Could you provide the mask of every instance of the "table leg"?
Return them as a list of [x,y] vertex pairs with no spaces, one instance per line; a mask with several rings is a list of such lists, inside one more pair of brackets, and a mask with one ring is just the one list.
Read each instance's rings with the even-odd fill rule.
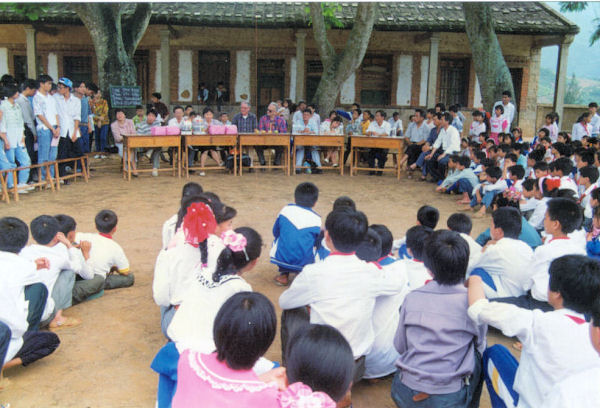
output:
[[[296,150],[295,147],[292,153],[291,151],[292,158],[292,162],[291,167],[292,167],[293,175],[296,175],[296,169],[297,171],[296,164]],[[287,157],[291,156],[288,153]],[[289,153],[289,148],[288,151]]]
[[[186,178],[189,179],[189,163],[186,159],[185,163],[181,163],[181,166],[186,174]],[[187,159],[189,152],[187,143],[185,143],[184,154],[184,155]]]
[[338,164],[340,167],[340,175],[343,176],[344,174],[344,165],[343,161],[344,155],[344,144],[343,142],[340,148],[340,152],[338,160]]
[[242,176],[243,170],[243,165],[242,160],[243,154],[243,146],[241,142],[240,143],[239,160],[240,160],[239,171],[239,175]]
[[[237,165],[238,161],[237,152],[236,146],[233,146],[234,151],[233,152],[233,157],[234,173],[233,171],[234,177],[237,176]],[[242,165],[241,163],[240,165]]]
[[178,178],[181,178],[181,169],[182,165],[181,150],[181,145],[179,144],[177,148],[177,168]]
[[[129,160],[126,160],[128,177],[128,181],[132,180],[131,179],[131,165]],[[129,158],[130,153],[131,155],[131,150],[128,146],[127,151],[127,157]],[[125,162],[125,157],[123,159]]]
[[[127,174],[126,170],[125,155],[122,158],[123,179],[127,179],[126,174]],[[128,152],[128,147],[126,146],[124,146],[124,150],[127,150]]]

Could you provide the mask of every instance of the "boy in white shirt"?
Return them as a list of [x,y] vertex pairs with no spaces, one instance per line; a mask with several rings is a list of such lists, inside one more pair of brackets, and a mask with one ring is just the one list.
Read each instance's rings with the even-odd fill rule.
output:
[[[494,345],[484,352],[485,378],[492,401],[498,406],[502,403],[509,407],[516,406],[520,408],[548,407],[544,402],[557,384],[572,375],[592,369],[600,370],[600,358],[590,342],[590,330],[583,313],[590,310],[600,291],[600,267],[597,262],[584,256],[568,255],[554,260],[550,266],[548,299],[554,310],[546,313],[536,310],[528,310],[504,303],[490,302],[486,299],[480,276],[471,276],[468,281],[469,305],[468,314],[476,324],[486,323],[500,329],[506,336],[517,336],[523,345],[519,364],[503,345]],[[577,406],[597,406],[589,403]],[[598,385],[594,384],[592,389],[598,390]]]
[[485,168],[486,182],[476,187],[471,201],[469,205],[473,210],[477,205],[481,205],[481,207],[476,215],[478,217],[483,217],[487,209],[490,208],[492,202],[495,195],[501,193],[508,188],[506,180],[502,178],[502,168],[495,166]]
[[466,241],[469,246],[469,257],[468,268],[471,268],[480,258],[482,251],[481,245],[474,240],[470,235],[472,228],[472,220],[468,215],[461,213],[454,213],[448,218],[447,223],[448,229],[459,233],[462,238]]
[[498,297],[521,296],[526,293],[525,286],[531,276],[528,271],[534,253],[527,243],[518,239],[522,229],[522,218],[518,209],[511,207],[501,207],[492,213],[492,224],[490,230],[491,240],[487,242],[478,261],[468,269],[468,274],[482,277],[486,297],[489,299]]
[[70,317],[63,316],[62,311],[72,305],[72,292],[75,279],[74,273],[80,273],[83,266],[78,249],[73,247],[71,243],[60,230],[59,224],[53,216],[41,215],[32,220],[30,227],[32,235],[37,244],[26,246],[19,255],[32,261],[44,257],[49,260],[49,267],[42,269],[38,272],[40,281],[44,283],[48,290],[48,297],[42,319],[42,325],[48,324],[51,330],[63,327],[72,327],[80,324],[80,320]]
[[294,332],[290,330],[290,322],[286,317],[286,313],[295,311],[289,309],[300,309],[304,311],[309,305],[309,319],[311,324],[328,324],[340,330],[352,348],[357,367],[355,374],[355,382],[361,379],[364,372],[364,356],[370,352],[374,342],[374,334],[372,317],[377,296],[395,295],[405,286],[405,278],[378,268],[359,259],[354,253],[367,232],[368,221],[364,213],[347,209],[332,211],[326,219],[325,240],[332,253],[321,263],[307,265],[292,283],[290,287],[280,296],[279,303],[284,312],[282,316],[282,347],[285,348],[287,339],[293,336]]
[[405,258],[400,260],[404,265],[406,271],[408,282],[408,287],[410,291],[420,288],[432,279],[431,275],[428,271],[423,262],[424,246],[425,241],[429,238],[433,230],[419,225],[410,228],[406,233],[406,251],[411,258]]
[[17,255],[27,243],[29,234],[27,225],[22,221],[13,217],[0,218],[0,322],[4,323],[10,331],[10,340],[5,356],[0,362],[0,379],[3,370],[18,365],[27,365],[52,353],[58,346],[60,342],[56,333],[37,331],[45,304],[48,293],[43,283],[36,283],[36,269],[41,269],[49,266],[48,259],[43,258],[30,261]]
[[579,174],[578,184],[584,187],[585,189],[579,200],[579,202],[584,212],[584,226],[587,230],[591,230],[592,224],[592,207],[590,203],[592,196],[591,192],[598,187],[596,183],[598,179],[599,175],[598,169],[593,166],[587,166],[580,169]]
[[90,257],[94,274],[101,275],[104,279],[104,285],[103,289],[107,290],[112,289],[128,287],[134,285],[134,275],[130,271],[130,267],[129,262],[123,250],[119,244],[113,240],[113,236],[117,229],[118,217],[112,210],[102,210],[95,216],[95,223],[98,233],[77,233],[76,236],[77,241],[85,240],[91,242],[91,246]]

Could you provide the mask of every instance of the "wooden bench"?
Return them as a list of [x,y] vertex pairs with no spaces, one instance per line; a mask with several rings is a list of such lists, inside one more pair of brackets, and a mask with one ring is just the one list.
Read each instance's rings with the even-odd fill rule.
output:
[[[243,152],[244,147],[264,146],[268,147],[275,146],[284,148],[283,156],[283,163],[279,165],[273,165],[269,164],[263,165],[253,165],[249,167],[252,169],[283,169],[289,177],[290,173],[290,134],[268,133],[243,133],[239,135],[239,142],[240,152]],[[240,159],[239,174],[242,175],[243,167],[241,162],[242,158],[242,154],[239,154]]]
[[370,149],[375,148],[382,149],[397,150],[398,156],[398,162],[400,162],[404,153],[404,140],[400,138],[390,137],[351,136],[352,161],[351,163],[350,176],[356,175],[358,171],[392,172],[395,172],[398,180],[400,179],[400,165],[397,169],[391,168],[382,168],[359,167],[358,162],[359,149],[369,148]]
[[[296,166],[296,146],[306,146],[329,147],[334,147],[340,149],[339,158],[339,163],[343,162],[345,143],[345,137],[342,135],[315,135],[297,134],[294,135],[293,163],[293,173],[295,174],[297,169],[302,169],[311,168],[308,166]],[[344,167],[342,163],[338,167],[330,166],[321,166],[321,170],[336,170],[340,171],[340,175],[344,175]]]
[[[60,181],[63,181],[72,179],[76,182],[77,177],[83,177],[86,183],[87,183],[89,179],[88,174],[88,170],[89,166],[88,161],[88,155],[84,155],[76,158],[70,158],[57,160],[53,162],[55,170],[56,189],[60,191]],[[60,177],[59,169],[59,165],[63,163],[72,163],[72,173]],[[81,168],[81,172],[76,171]]]
[[[49,186],[52,191],[55,192],[55,182],[56,178],[53,178],[50,171],[53,167],[57,172],[54,161],[50,161],[39,164],[34,164],[29,166],[16,168],[12,169],[0,170],[0,184],[2,188],[2,200],[8,203],[10,202],[10,197],[9,193],[13,193],[14,201],[19,202],[19,190],[24,190],[24,187],[19,189],[17,180],[18,172],[25,169],[37,170],[38,178],[38,182],[29,184],[26,188],[32,187],[41,189]],[[7,183],[7,176],[12,173],[13,180],[13,187],[8,190]],[[42,180],[42,168],[45,168],[47,180]]]
[[226,135],[187,135],[183,136],[185,141],[184,156],[182,159],[182,166],[189,179],[189,170],[198,170],[202,171],[207,170],[219,170],[224,169],[224,167],[214,166],[203,166],[189,166],[188,158],[189,146],[209,147],[217,147],[221,146],[225,147],[229,147],[234,151],[233,160],[234,167],[233,170],[233,174],[237,176],[237,164],[238,166],[237,158],[238,154],[237,152],[238,138],[237,134],[230,134]]

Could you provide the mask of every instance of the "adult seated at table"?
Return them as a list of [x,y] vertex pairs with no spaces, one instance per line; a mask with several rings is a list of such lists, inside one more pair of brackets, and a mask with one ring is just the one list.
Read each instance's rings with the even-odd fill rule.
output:
[[[314,135],[318,134],[318,127],[315,121],[311,119],[313,112],[308,108],[303,111],[302,121],[294,122],[293,127],[293,135]],[[311,147],[311,154],[312,162],[316,165],[316,169],[312,172],[318,174],[322,173],[319,152],[316,146]],[[296,167],[300,167],[304,161],[305,151],[305,146],[296,146]],[[300,174],[300,169],[296,169],[296,174]]]
[[240,105],[240,113],[235,114],[231,121],[232,125],[236,125],[238,130],[238,134],[249,133],[255,133],[258,129],[258,121],[256,115],[249,111],[251,107],[249,103],[243,101]]
[[[286,134],[287,132],[287,124],[283,117],[277,115],[277,107],[276,103],[272,102],[267,106],[267,114],[261,117],[259,124],[259,130],[262,132]],[[260,163],[263,167],[266,163],[264,155],[264,148],[271,148],[267,146],[256,146],[255,149]],[[274,165],[278,166],[281,164],[281,160],[284,150],[283,146],[274,147],[276,153],[275,158]]]
[[[200,162],[200,167],[205,167],[208,154],[210,154],[213,159],[220,167],[225,167],[225,162],[221,158],[216,148],[206,147],[208,148],[200,148],[201,153]],[[209,134],[209,126],[220,126],[223,124],[214,118],[213,110],[210,107],[206,107],[203,109],[204,125],[203,133]],[[197,175],[205,176],[205,171],[200,171]]]
[[[389,122],[385,121],[386,115],[385,111],[381,110],[377,110],[375,114],[375,120],[371,122],[366,132],[366,135],[372,137],[390,137],[391,127]],[[369,168],[375,168],[375,161],[377,160],[378,169],[383,169],[387,160],[388,149],[373,148],[369,150],[368,157]],[[384,173],[380,171],[371,171],[368,175],[378,175],[380,176]]]
[[[330,112],[330,117],[321,124],[320,131],[320,135],[331,135],[342,136],[343,134],[342,118],[337,115],[335,111],[332,111],[333,115],[332,116]],[[333,167],[339,167],[339,149],[336,147],[326,148],[326,156],[324,159],[325,164],[332,163]]]
[[[145,120],[139,122],[136,126],[136,133],[139,135],[151,135],[152,129],[161,125],[157,119],[157,112],[153,109],[151,109],[146,112]],[[153,165],[152,177],[158,176],[158,170],[160,166],[160,156],[161,148],[151,148],[146,151],[146,155],[151,154],[150,159]]]
[[405,143],[407,143],[406,154],[406,162],[409,167],[416,162],[429,135],[430,131],[429,127],[425,124],[425,112],[421,109],[415,109],[414,121],[409,124],[405,136]]
[[125,157],[125,162],[130,161],[134,177],[138,176],[136,165],[137,159],[135,150],[133,151],[132,158],[127,157],[127,152],[123,152],[123,135],[135,135],[136,133],[135,127],[131,119],[127,119],[123,109],[118,108],[115,111],[116,120],[111,125],[111,131],[113,135],[115,143],[118,149],[119,157]]

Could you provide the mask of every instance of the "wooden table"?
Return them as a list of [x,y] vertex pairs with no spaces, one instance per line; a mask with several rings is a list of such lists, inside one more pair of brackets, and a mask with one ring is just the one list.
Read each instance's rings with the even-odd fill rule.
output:
[[[309,168],[306,166],[296,166],[296,146],[307,146],[330,147],[335,147],[340,149],[339,158],[338,162],[340,163],[343,161],[345,144],[345,135],[319,135],[297,134],[294,135],[293,164],[293,173],[296,174],[296,169],[300,169]],[[321,169],[330,170],[328,169],[339,170],[342,176],[344,173],[344,166],[342,164],[337,167],[331,166],[321,166]]]
[[230,134],[226,135],[184,135],[185,143],[184,156],[182,162],[183,169],[185,170],[188,178],[189,178],[189,170],[219,170],[224,168],[216,166],[209,167],[195,166],[189,167],[188,158],[189,146],[213,147],[224,146],[231,147],[234,152],[233,159],[234,165],[233,174],[237,176],[237,158],[238,154],[237,149],[238,138],[237,134]]
[[[177,173],[178,177],[181,177],[181,135],[162,135],[158,136],[148,135],[123,135],[123,143],[124,153],[126,150],[128,160],[125,160],[126,155],[123,153],[123,177],[130,181],[131,179],[131,162],[133,149],[140,148],[152,148],[173,147],[177,147],[177,158],[173,162],[172,169],[166,168],[156,169],[159,171],[173,171],[173,176]],[[155,169],[138,169],[137,172],[150,172]]]
[[[239,142],[240,152],[243,152],[243,147],[266,146],[280,146],[285,148],[283,154],[283,160],[284,164],[278,165],[252,165],[251,168],[272,169],[279,168],[284,170],[289,177],[290,173],[290,168],[289,164],[290,156],[290,134],[268,133],[247,133],[245,134],[239,134]],[[239,171],[240,176],[242,175],[243,167],[240,162]],[[240,158],[243,156],[240,153]]]
[[386,168],[382,169],[378,168],[362,167],[358,167],[358,149],[363,148],[369,148],[390,149],[398,151],[398,163],[400,163],[404,152],[404,139],[400,138],[388,137],[353,136],[352,136],[351,137],[351,143],[352,159],[350,172],[350,176],[352,176],[358,171],[397,172],[397,179],[400,179],[400,165],[397,169],[391,168]]

